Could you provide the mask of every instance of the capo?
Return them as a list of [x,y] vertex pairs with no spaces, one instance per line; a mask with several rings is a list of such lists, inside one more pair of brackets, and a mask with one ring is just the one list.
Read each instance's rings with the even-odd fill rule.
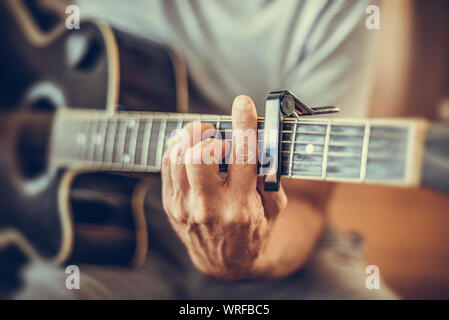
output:
[[280,167],[281,162],[280,145],[282,122],[284,117],[295,117],[325,114],[338,112],[339,108],[333,106],[319,107],[311,107],[307,105],[292,93],[287,90],[270,92],[266,100],[265,116],[264,121],[264,134],[261,173],[264,177],[264,191],[278,191],[280,187],[280,176],[281,172]]

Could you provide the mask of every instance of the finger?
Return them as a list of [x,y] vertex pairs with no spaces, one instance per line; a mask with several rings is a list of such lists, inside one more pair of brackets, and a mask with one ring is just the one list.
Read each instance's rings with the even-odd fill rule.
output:
[[286,194],[282,185],[280,187],[279,191],[273,192],[265,192],[264,187],[263,177],[257,177],[257,190],[261,198],[262,204],[264,208],[266,219],[272,219],[279,215],[279,214],[287,205],[287,198]]
[[173,187],[173,195],[178,195],[182,194],[188,190],[188,181],[183,162],[184,162],[184,156],[185,152],[190,146],[190,140],[189,133],[183,129],[178,134],[170,143],[164,155],[164,158],[168,157],[170,165],[170,175]]
[[170,160],[169,158],[164,156],[162,160],[161,174],[162,186],[162,196],[163,204],[165,211],[169,211],[167,205],[169,202],[173,194],[173,187],[170,170]]
[[[172,154],[173,154],[172,150],[179,144],[180,136],[173,138],[169,143],[169,145],[163,157],[162,164],[162,180],[163,202],[163,206],[166,213],[169,219],[173,223],[182,223],[186,220],[187,216],[184,212],[180,207],[179,195],[180,195],[179,191],[180,185],[184,184],[178,180],[180,180],[180,178],[172,175],[172,167],[176,165],[173,161]],[[176,179],[176,189],[174,183],[173,179]],[[188,181],[184,183],[188,186]]]
[[189,190],[189,185],[184,160],[186,151],[207,136],[213,135],[215,132],[214,126],[210,124],[204,124],[197,122],[187,124],[174,140],[174,143],[167,150],[171,159],[170,164],[171,179],[172,181],[174,194],[184,194]]
[[237,189],[242,192],[246,192],[256,187],[257,169],[257,114],[255,106],[251,98],[244,96],[239,96],[234,99],[232,110],[232,128],[233,136],[231,160],[228,166],[228,180],[230,187]]
[[197,144],[189,149],[186,153],[186,160],[185,158],[187,176],[191,189],[199,193],[210,193],[215,191],[219,188],[223,186],[223,180],[219,175],[219,164],[226,155],[230,145],[225,140],[217,139],[208,139]]

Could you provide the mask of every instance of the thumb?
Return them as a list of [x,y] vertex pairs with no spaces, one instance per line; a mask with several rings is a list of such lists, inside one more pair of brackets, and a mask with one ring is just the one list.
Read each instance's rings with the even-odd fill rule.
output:
[[233,188],[239,189],[243,192],[248,192],[252,187],[256,188],[257,168],[257,113],[254,103],[250,97],[241,95],[234,99],[232,110],[232,145],[231,162],[228,167],[228,183]]

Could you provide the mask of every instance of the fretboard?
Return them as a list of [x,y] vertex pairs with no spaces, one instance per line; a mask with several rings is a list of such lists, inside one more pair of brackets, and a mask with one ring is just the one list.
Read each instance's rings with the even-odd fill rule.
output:
[[[300,119],[290,118],[283,120],[280,134],[281,166],[281,174],[292,178],[335,181],[364,182],[410,185],[418,183],[420,177],[422,137],[421,122],[416,120],[360,120],[309,118]],[[160,172],[162,156],[174,131],[193,121],[212,123],[224,138],[226,132],[232,131],[231,116],[187,114],[151,113],[130,113],[120,112],[113,115],[107,115],[96,111],[58,111],[54,124],[50,160],[58,166],[97,170],[137,172]],[[258,151],[262,152],[263,130],[263,119],[259,119],[259,146]],[[225,170],[226,166],[222,165],[220,169]]]

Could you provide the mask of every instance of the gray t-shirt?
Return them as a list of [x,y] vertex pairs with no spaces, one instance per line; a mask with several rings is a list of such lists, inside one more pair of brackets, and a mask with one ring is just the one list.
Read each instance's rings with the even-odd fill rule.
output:
[[222,1],[122,0],[78,0],[81,18],[92,17],[103,20],[117,28],[176,47],[184,55],[193,83],[210,103],[210,110],[189,109],[195,112],[217,112],[229,114],[233,97],[239,94],[247,94],[255,100],[259,113],[263,114],[264,100],[268,92],[277,89],[289,89],[313,106],[326,105],[335,105],[341,108],[340,116],[351,117],[363,117],[367,114],[366,70],[365,55],[368,41],[373,32],[366,29],[364,24],[366,6],[373,1],[361,0],[256,0],[246,1],[236,0]]

